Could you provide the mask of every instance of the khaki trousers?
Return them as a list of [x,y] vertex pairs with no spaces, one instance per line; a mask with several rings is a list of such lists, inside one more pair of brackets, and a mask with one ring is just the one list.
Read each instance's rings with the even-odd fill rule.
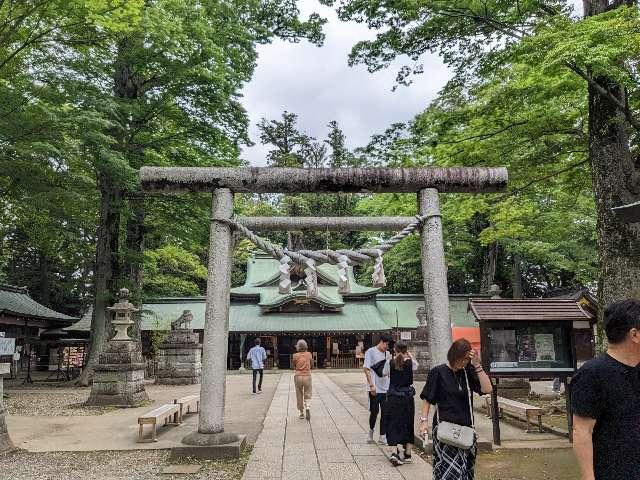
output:
[[312,386],[311,375],[306,375],[302,376],[294,376],[294,382],[296,391],[297,407],[300,412],[304,412],[304,402],[311,399],[312,391]]

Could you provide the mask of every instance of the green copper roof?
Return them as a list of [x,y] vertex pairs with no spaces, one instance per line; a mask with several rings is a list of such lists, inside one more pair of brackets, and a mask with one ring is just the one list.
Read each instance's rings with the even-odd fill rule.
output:
[[24,288],[0,284],[0,313],[6,312],[9,315],[28,318],[34,318],[48,320],[63,323],[67,325],[78,319],[55,311],[37,302],[29,296],[28,291]]
[[[259,305],[252,303],[232,303],[230,309],[230,332],[275,332],[326,331],[360,332],[389,330],[396,327],[396,309],[398,313],[398,326],[402,329],[411,329],[417,327],[416,308],[425,305],[421,295],[378,295],[376,300],[345,302],[341,312],[301,313],[262,313]],[[169,330],[171,321],[180,316],[185,309],[190,309],[194,316],[191,328],[204,329],[205,297],[190,297],[188,298],[165,298],[144,302],[142,314],[142,330]],[[456,327],[472,327],[477,326],[472,314],[467,309],[469,295],[449,295],[452,325]]]
[[[262,313],[258,305],[248,303],[232,304],[230,310],[229,331],[233,333],[246,332],[284,333],[309,332],[372,332],[390,330],[389,326],[382,320],[374,301],[358,301],[345,304],[342,312],[314,313]],[[142,330],[169,330],[171,321],[180,316],[185,309],[189,309],[193,314],[192,329],[204,329],[205,302],[203,297],[198,298],[182,298],[164,299],[148,302],[143,305],[142,318]]]
[[[270,308],[276,308],[289,302],[298,299],[307,299],[306,291],[294,291],[289,294],[279,294],[278,289],[276,288],[270,288],[268,292],[264,292],[261,296],[259,305],[265,310],[269,310]],[[337,292],[333,295],[331,289],[325,289],[319,290],[317,298],[312,299],[323,305],[334,308],[341,308],[345,305],[341,297]]]
[[[248,261],[247,279],[245,285],[232,289],[229,332],[293,333],[298,332],[369,332],[389,330],[398,327],[405,329],[417,328],[416,310],[425,304],[422,294],[408,295],[377,294],[379,289],[371,288],[356,283],[352,269],[349,270],[351,293],[343,296],[338,293],[337,279],[337,268],[332,265],[321,265],[318,269],[319,284],[316,302],[321,305],[318,312],[284,313],[272,310],[301,298],[306,298],[304,290],[294,290],[288,295],[280,295],[278,289],[278,262],[262,252],[256,252]],[[142,330],[168,330],[172,321],[179,317],[185,309],[190,309],[194,315],[193,328],[200,329],[204,328],[205,297],[189,298],[172,298],[147,301],[142,309]],[[468,295],[449,295],[452,326],[477,326],[472,314],[467,311]]]
[[[279,262],[263,252],[257,252],[247,261],[247,276],[245,285],[231,289],[232,296],[259,295],[271,287],[277,287],[279,276]],[[342,297],[337,291],[338,279],[337,266],[328,264],[323,264],[318,266],[319,291],[328,297],[335,298],[337,303],[342,303]],[[371,296],[377,293],[380,289],[365,286],[357,283],[351,266],[348,271],[350,286],[350,293],[342,296],[349,297]],[[261,297],[261,302],[266,301]]]
[[[416,328],[417,324],[416,312],[419,307],[424,305],[424,299],[423,295],[399,294],[380,294],[376,296],[378,308],[384,321],[394,329],[396,326],[396,310],[399,328]],[[468,302],[472,295],[449,295],[449,301],[450,315],[452,326],[459,327],[478,327],[472,314],[468,309]],[[479,295],[473,295],[475,299]]]

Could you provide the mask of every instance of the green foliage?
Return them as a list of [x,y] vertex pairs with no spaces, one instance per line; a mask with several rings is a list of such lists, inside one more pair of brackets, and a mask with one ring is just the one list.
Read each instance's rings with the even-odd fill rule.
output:
[[296,127],[297,117],[295,113],[284,111],[282,115],[282,120],[275,120],[267,121],[264,117],[258,125],[261,143],[275,147],[267,155],[267,161],[270,166],[279,167],[295,167],[300,168],[304,166],[305,160],[305,148],[311,140],[310,136],[300,133]]
[[144,290],[144,296],[149,297],[174,296],[195,296],[204,294],[207,275],[207,270],[198,257],[180,247],[173,245],[166,245],[154,250],[147,250],[144,254],[144,269],[145,273]]
[[[168,0],[154,1],[87,0],[53,1],[9,0],[0,3],[0,168],[0,206],[4,214],[0,219],[0,277],[12,283],[27,284],[36,297],[64,312],[77,313],[93,280],[96,232],[99,219],[99,199],[113,196],[111,222],[119,227],[107,255],[114,265],[115,285],[130,283],[135,290],[136,278],[128,272],[143,259],[137,231],[144,231],[146,244],[152,250],[147,290],[156,294],[198,292],[203,289],[192,258],[183,272],[168,260],[190,251],[205,259],[210,201],[204,196],[173,198],[146,198],[141,210],[137,171],[142,165],[237,165],[239,146],[248,142],[246,113],[240,103],[240,88],[249,81],[255,67],[256,45],[267,43],[276,37],[295,42],[305,37],[318,46],[323,42],[323,20],[316,13],[302,19],[295,1],[250,0],[229,2]],[[175,270],[164,271],[161,259]],[[162,249],[166,245],[176,247],[176,252]]]
[[247,267],[247,263],[252,253],[256,248],[251,242],[246,239],[241,239],[235,247],[233,254],[232,281],[232,287],[244,285],[246,279]]
[[556,15],[546,18],[537,25],[534,34],[523,39],[514,50],[514,55],[531,65],[537,65],[547,72],[556,73],[566,69],[568,65],[579,67],[594,77],[606,77],[633,88],[638,84],[633,69],[640,55],[640,12],[637,7],[625,6],[577,21],[564,15]]
[[[497,278],[506,287],[514,259],[521,259],[525,293],[535,296],[574,283],[593,285],[596,274],[595,214],[587,150],[587,82],[591,76],[605,75],[629,86],[635,85],[635,67],[638,55],[638,7],[620,8],[581,20],[572,14],[572,2],[562,1],[529,2],[483,1],[474,0],[403,2],[360,0],[335,1],[341,19],[362,22],[377,32],[375,39],[358,42],[351,52],[350,63],[364,63],[372,72],[389,66],[397,57],[406,56],[413,62],[401,68],[396,81],[406,84],[423,71],[419,61],[425,53],[436,52],[454,72],[453,78],[426,110],[407,126],[394,125],[362,150],[382,164],[396,166],[434,165],[449,166],[508,166],[510,187],[506,193],[486,196],[444,195],[442,199],[445,243],[451,291],[478,291],[488,252],[498,248]],[[382,214],[415,214],[415,198],[389,195],[365,200],[360,207]],[[417,264],[410,276],[420,273]]]
[[149,357],[157,357],[159,353],[161,344],[164,342],[169,332],[161,330],[153,330],[149,332],[150,338],[150,343],[148,353]]

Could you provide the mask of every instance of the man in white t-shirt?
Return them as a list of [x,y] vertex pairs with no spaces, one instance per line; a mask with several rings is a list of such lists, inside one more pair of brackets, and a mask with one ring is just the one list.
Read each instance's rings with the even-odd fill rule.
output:
[[[384,333],[380,337],[377,345],[368,349],[365,354],[364,363],[364,370],[368,386],[370,415],[369,422],[370,429],[368,438],[369,442],[373,442],[374,429],[378,414],[380,411],[380,443],[386,444],[385,414],[384,407],[389,386],[390,380],[388,375],[380,376],[371,368],[382,362],[387,362],[392,358],[388,351],[389,345],[392,340],[390,336]],[[382,367],[380,371],[382,374]]]
[[[254,342],[255,344],[249,351],[246,358],[251,361],[253,394],[258,394],[262,393],[262,388],[264,364],[267,358],[266,350],[262,347],[260,338],[256,338]],[[259,375],[259,380],[256,391],[256,380]]]

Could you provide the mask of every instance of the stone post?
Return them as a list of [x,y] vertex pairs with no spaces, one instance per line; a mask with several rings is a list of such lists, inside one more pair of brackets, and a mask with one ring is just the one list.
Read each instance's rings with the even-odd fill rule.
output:
[[99,356],[98,363],[95,368],[95,377],[87,405],[97,405],[127,407],[137,407],[149,400],[144,385],[144,372],[145,366],[142,358],[140,345],[130,339],[127,333],[128,328],[132,325],[131,314],[138,310],[129,301],[129,290],[124,288],[119,291],[119,301],[108,309],[114,313],[114,317],[111,322],[117,333],[107,344]]
[[224,431],[224,414],[226,387],[225,382],[226,377],[228,346],[228,330],[231,278],[232,238],[230,226],[215,219],[230,218],[233,212],[233,193],[227,188],[214,189],[212,204],[212,219],[210,229],[206,302],[202,360],[202,383],[200,397],[200,410],[198,431],[188,435],[182,440],[186,445],[207,446],[223,445],[241,441],[241,436]]
[[438,190],[431,188],[427,188],[418,192],[418,198],[419,214],[429,216],[424,223],[421,233],[421,249],[423,282],[427,328],[431,357],[431,365],[437,365],[446,362],[447,351],[452,342],[451,319],[450,321],[447,270],[444,253],[442,223],[439,203]]
[[240,337],[240,354],[239,352],[240,360],[240,366],[239,371],[244,371],[246,370],[244,366],[244,347],[246,340],[246,334],[241,334]]
[[0,363],[0,453],[11,450],[15,448],[9,436],[5,416],[6,410],[3,401],[3,379],[2,375],[10,374],[10,363]]
[[425,308],[422,306],[416,310],[416,317],[418,321],[418,325],[415,334],[415,338],[412,340],[411,345],[414,355],[418,363],[418,369],[416,373],[420,375],[425,375],[428,371],[430,367],[430,361],[431,357],[430,353],[429,336]]
[[156,379],[156,384],[175,385],[199,384],[201,372],[201,346],[199,342],[199,335],[192,330],[190,326],[193,316],[190,310],[184,310],[183,314],[176,320],[172,322],[171,330],[159,348],[159,368]]

